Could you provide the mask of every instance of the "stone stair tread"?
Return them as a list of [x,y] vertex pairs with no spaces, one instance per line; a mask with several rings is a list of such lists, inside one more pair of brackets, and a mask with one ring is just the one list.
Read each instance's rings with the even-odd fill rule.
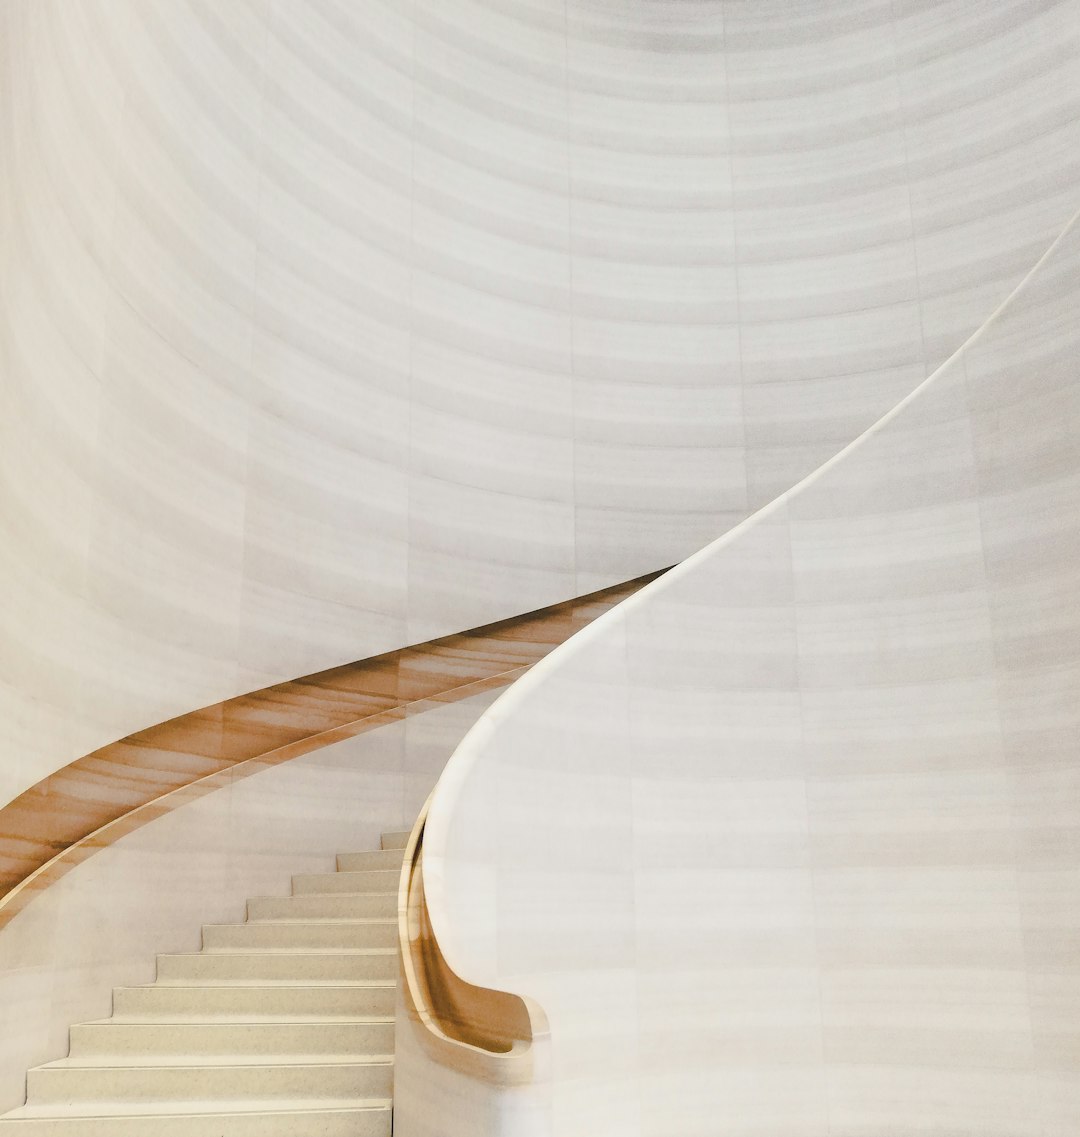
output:
[[[293,877],[292,896],[321,895],[328,892],[335,893],[365,892],[384,896],[398,894],[399,874],[388,870],[364,870],[355,872],[342,870],[337,872],[310,874],[299,874]],[[365,876],[365,880],[346,879]],[[366,888],[355,887],[366,883]]]
[[[356,894],[348,893],[311,893],[306,896],[296,897],[304,902],[333,896],[335,903],[326,905],[327,915],[321,915],[310,910],[318,904],[297,904],[297,915],[288,915],[277,912],[272,916],[251,916],[247,923],[260,927],[267,923],[317,923],[327,920],[343,919],[334,912],[341,907],[347,907],[349,899]],[[393,920],[397,917],[389,913],[383,916],[367,916],[372,920]],[[294,897],[282,897],[282,899],[291,899]]]
[[[231,954],[260,956],[271,955],[334,956],[360,956],[377,955],[382,956],[395,954],[396,949],[386,947],[364,948],[319,948],[297,947],[292,948],[262,947],[258,948],[242,948],[229,953]],[[194,952],[167,953],[167,958],[198,958],[217,953],[203,950]]]
[[[301,924],[317,924],[322,927],[326,924],[387,924],[398,923],[392,916],[317,916],[313,919],[309,916],[300,916],[295,920],[283,920],[277,915],[273,919],[261,920],[245,920],[228,924],[203,924],[202,928],[250,928],[252,923],[258,923],[260,928],[273,926],[278,923],[287,924],[291,927]],[[349,896],[347,892],[338,895]]]
[[[299,875],[311,885],[329,881],[328,891],[249,899],[245,921],[205,925],[203,950],[158,954],[158,979],[113,990],[117,1014],[77,1024],[72,1030],[69,1055],[28,1070],[28,1103],[0,1117],[0,1127],[45,1137],[139,1137],[159,1131],[172,1137],[192,1137],[212,1131],[239,1137],[343,1137],[347,1134],[386,1137],[391,1130],[392,1096],[381,1096],[392,1088],[395,975],[389,974],[396,956],[396,883],[400,869],[387,867],[391,855],[346,854],[340,873]],[[335,891],[334,882],[343,883],[350,891]]]
[[389,883],[397,881],[401,876],[397,869],[375,868],[373,869],[336,869],[320,872],[309,872],[294,874],[293,879],[331,878],[340,877],[367,877],[372,879],[373,883]]
[[308,978],[296,981],[286,979],[278,980],[259,979],[251,982],[240,980],[201,980],[197,982],[187,982],[167,983],[155,982],[128,988],[141,990],[167,988],[171,991],[184,990],[196,991],[208,988],[228,987],[249,989],[291,987],[301,988],[310,987],[396,987],[396,981],[388,978],[315,980]]
[[[329,894],[316,893],[312,894],[304,894],[276,895],[270,896],[262,895],[250,898],[254,900],[273,900],[278,901],[302,898],[306,899],[312,896],[331,896],[335,898],[360,897],[384,897],[388,894],[386,890],[368,890],[339,891]],[[329,877],[336,875],[350,875],[327,873],[325,874],[307,874]]]
[[[131,985],[123,989],[130,990],[143,990],[167,987],[170,991],[183,990],[195,991],[209,987],[219,987],[220,983],[201,979],[196,982],[182,982],[162,984],[159,980],[139,985]],[[297,981],[257,979],[248,983],[238,980],[227,981],[227,986],[250,988],[270,987],[293,986],[300,988],[311,986],[325,986],[329,984],[307,979]],[[389,978],[362,978],[360,979],[342,979],[329,982],[330,986],[353,987],[395,987],[397,981]]]
[[[201,980],[197,987],[204,988],[248,988],[254,986],[270,988],[314,987],[366,987],[381,986],[392,987],[396,984],[389,980],[382,981],[376,980],[366,981],[362,980],[346,981],[336,978],[322,979],[306,977],[301,981],[285,978],[279,980],[269,979],[261,979],[256,985],[237,979],[209,979]],[[173,987],[173,984],[163,983],[159,986]],[[191,984],[182,985],[191,989]]]
[[[227,1020],[209,1015],[200,1018],[163,1015],[154,1018],[126,1015],[116,1015],[104,1019],[88,1020],[76,1025],[83,1026],[121,1026],[125,1027],[140,1026],[152,1027],[158,1025],[203,1025],[212,1026],[225,1024],[234,1026],[245,1025],[310,1025],[310,1021],[300,1020],[292,1017],[271,1019],[267,1018],[231,1018]],[[394,1023],[394,1015],[351,1015],[326,1021],[336,1026],[345,1025],[364,1025]]]
[[192,1069],[224,1066],[239,1069],[282,1065],[320,1068],[330,1066],[386,1065],[393,1062],[394,1054],[321,1054],[303,1053],[292,1055],[276,1052],[268,1055],[250,1054],[237,1055],[191,1054],[95,1055],[57,1060],[32,1068],[36,1070],[96,1069],[111,1070],[136,1068],[143,1070],[183,1068]]
[[[224,1014],[212,1017],[207,1015],[185,1017],[180,1015],[150,1019],[129,1019],[129,1025],[167,1026],[210,1025],[249,1026],[268,1025],[347,1025],[355,1020],[344,1018],[336,1018],[320,1012],[307,1015],[299,1014],[286,1020],[278,1018],[232,1018]],[[368,1025],[383,1025],[380,1021]]]
[[2,1116],[1,1122],[59,1117],[68,1118],[95,1118],[115,1116],[156,1118],[180,1114],[190,1116],[213,1116],[237,1113],[242,1114],[301,1115],[336,1112],[342,1110],[385,1110],[391,1108],[392,1098],[243,1099],[194,1100],[181,1103],[173,1101],[162,1102],[113,1100],[107,1101],[25,1105]]

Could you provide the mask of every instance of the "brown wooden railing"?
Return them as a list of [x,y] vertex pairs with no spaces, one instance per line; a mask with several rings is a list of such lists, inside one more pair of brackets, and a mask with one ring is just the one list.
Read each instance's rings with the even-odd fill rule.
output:
[[161,815],[243,777],[343,739],[470,696],[508,685],[582,627],[660,574],[653,573],[622,584],[503,621],[376,656],[245,694],[136,732],[75,761],[47,777],[0,809],[0,928],[36,894],[103,847]]
[[505,1085],[533,1081],[535,1045],[548,1031],[546,1018],[536,1002],[508,993],[476,986],[461,979],[447,964],[432,928],[424,891],[423,872],[423,840],[428,811],[426,802],[407,843],[398,893],[398,929],[403,996],[408,1017],[418,1028],[419,1041],[437,1062],[490,1083]]

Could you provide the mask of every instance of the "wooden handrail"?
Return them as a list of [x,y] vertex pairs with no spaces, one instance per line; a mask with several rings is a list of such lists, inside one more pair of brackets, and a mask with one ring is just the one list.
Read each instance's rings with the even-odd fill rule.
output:
[[656,577],[652,574],[525,614],[264,688],[138,731],[63,767],[0,808],[0,928],[16,916],[30,901],[86,859],[133,830],[194,799],[261,770],[362,732],[401,722],[404,717],[508,685],[599,614]]
[[403,995],[408,1017],[417,1027],[421,1043],[435,1061],[489,1083],[503,1085],[523,1084],[534,1080],[535,1043],[548,1035],[548,1022],[541,1008],[532,1000],[513,994],[476,986],[460,978],[446,963],[432,927],[424,893],[423,870],[423,840],[430,797],[418,816],[406,846],[398,892],[398,936]]

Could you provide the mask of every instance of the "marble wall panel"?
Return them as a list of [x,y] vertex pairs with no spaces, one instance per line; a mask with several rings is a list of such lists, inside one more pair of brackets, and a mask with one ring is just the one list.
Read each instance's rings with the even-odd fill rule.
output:
[[[551,1096],[550,1133],[845,1135],[880,1133],[1066,1134],[1077,1126],[1077,875],[1080,630],[1076,615],[1080,467],[1076,316],[1080,220],[1073,220],[1000,309],[958,355],[837,456],[777,500],[612,611],[532,671],[489,709],[453,756],[435,794],[424,838],[428,909],[448,962],[466,981],[536,998],[551,1022],[552,1072],[537,1085]],[[430,1115],[416,1114],[403,1137],[435,1134]]]
[[0,580],[11,597],[0,618],[0,705],[4,707],[0,799],[8,800],[72,760],[148,724],[295,676],[519,613],[627,579],[689,555],[816,468],[959,346],[1044,249],[1070,212],[1077,171],[1078,25],[1075,0],[978,5],[850,0],[826,5],[512,0],[208,3],[201,0],[7,0],[2,9],[0,429]]

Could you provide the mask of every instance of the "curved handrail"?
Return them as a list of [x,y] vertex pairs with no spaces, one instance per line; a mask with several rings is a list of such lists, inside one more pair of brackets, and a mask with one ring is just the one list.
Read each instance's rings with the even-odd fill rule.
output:
[[955,351],[888,411],[818,467],[748,517],[612,607],[549,654],[516,681],[479,718],[461,740],[444,769],[429,800],[438,799],[437,822],[446,827],[471,768],[496,723],[524,704],[544,682],[570,659],[606,635],[617,622],[625,620],[628,613],[653,603],[658,595],[680,583],[721,550],[744,539],[744,535],[784,508],[787,502],[798,497],[877,436],[926,392],[938,385],[964,355],[982,339],[1025,290],[1073,230],[1080,227],[1080,213],[1078,209],[1018,283]]
[[16,916],[33,898],[102,848],[166,813],[236,780],[364,731],[395,723],[406,716],[508,685],[596,615],[657,576],[656,572],[544,608],[250,692],[141,730],[70,763],[0,808],[0,929]]
[[505,1085],[528,1083],[534,1076],[534,1043],[548,1034],[548,1022],[540,1006],[530,999],[468,983],[455,974],[445,960],[434,933],[427,908],[423,878],[423,839],[431,797],[427,798],[406,845],[398,892],[398,935],[402,988],[408,1018],[418,1026],[422,1043],[437,1062],[490,1083]]
[[[988,332],[1024,292],[1072,231],[1080,227],[1080,211],[1074,214],[1033,266],[969,337],[944,362],[880,418],[819,467],[743,521],[604,614],[549,655],[515,683],[474,723],[451,757],[430,798],[432,837],[436,847],[444,841],[466,782],[498,725],[521,710],[554,672],[607,635],[611,629],[627,619],[627,615],[653,603],[657,597],[698,571],[700,567],[727,547],[744,539],[745,535],[783,509],[787,502],[799,496],[868,444],[928,391],[942,382],[955,366]],[[445,930],[451,925],[441,879],[429,903],[436,921]]]

